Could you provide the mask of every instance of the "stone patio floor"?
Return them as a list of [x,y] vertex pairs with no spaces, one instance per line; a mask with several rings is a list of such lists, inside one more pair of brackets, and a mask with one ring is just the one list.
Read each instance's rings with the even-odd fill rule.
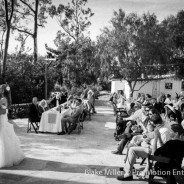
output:
[[[19,119],[13,120],[15,131],[21,142],[21,147],[26,157],[24,161],[20,165],[9,168],[0,169],[0,184],[43,184],[106,184],[122,184],[127,182],[118,181],[116,178],[119,173],[119,167],[124,166],[123,162],[125,155],[114,155],[110,152],[116,149],[118,142],[115,141],[113,135],[114,129],[105,127],[107,122],[115,122],[115,116],[113,115],[112,108],[105,106],[96,106],[97,114],[93,115],[91,121],[85,120],[84,123],[84,129],[79,136],[75,131],[70,135],[60,135],[43,133],[45,134],[26,133],[27,123],[27,119]],[[127,183],[132,184],[140,184],[147,183],[147,181],[141,181],[134,175],[134,180]],[[137,168],[141,168],[139,159],[138,162],[135,166]]]

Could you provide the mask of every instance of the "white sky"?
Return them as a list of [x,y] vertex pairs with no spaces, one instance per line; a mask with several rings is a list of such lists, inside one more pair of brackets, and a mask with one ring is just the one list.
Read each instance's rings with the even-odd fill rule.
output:
[[[89,30],[90,31],[90,35],[93,40],[95,40],[96,36],[100,34],[100,28],[101,30],[104,26],[108,26],[109,22],[112,17],[114,9],[116,12],[120,8],[121,8],[127,13],[135,12],[139,14],[140,15],[149,11],[151,13],[155,13],[160,21],[161,20],[162,20],[166,17],[172,14],[175,15],[179,10],[184,9],[184,0],[88,0],[88,2],[86,6],[87,7],[91,8],[93,13],[95,13],[93,17],[91,18],[91,22],[92,24]],[[48,21],[47,19],[48,24],[46,24],[44,29],[39,29],[38,32],[38,51],[40,55],[45,55],[46,52],[45,47],[45,43],[54,48],[55,48],[53,41],[55,39],[57,31],[61,29],[60,28],[57,23],[54,19],[49,18]],[[12,36],[10,41],[9,52],[13,52],[15,47],[17,43],[14,41],[13,36]],[[60,3],[66,4],[71,0],[52,0],[53,4],[57,5]],[[27,40],[27,45],[32,48],[33,43],[31,38]]]

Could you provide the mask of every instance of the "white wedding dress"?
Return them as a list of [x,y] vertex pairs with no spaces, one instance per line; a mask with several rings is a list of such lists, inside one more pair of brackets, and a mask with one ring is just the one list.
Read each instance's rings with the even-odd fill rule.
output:
[[0,115],[0,168],[5,167],[10,167],[14,165],[18,165],[24,158],[25,157],[21,149],[20,148],[20,144],[19,140],[14,131],[14,128],[12,123],[11,125],[8,121],[7,114],[2,114],[4,115]]

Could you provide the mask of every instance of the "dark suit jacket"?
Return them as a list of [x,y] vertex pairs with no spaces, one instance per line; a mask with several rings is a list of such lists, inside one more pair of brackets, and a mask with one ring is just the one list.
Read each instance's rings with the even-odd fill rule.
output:
[[36,105],[36,106],[32,103],[29,108],[29,118],[33,123],[34,121],[39,122],[40,120],[38,108],[38,105]]
[[61,104],[66,102],[67,100],[67,96],[63,94],[62,96],[61,94]]
[[[57,105],[56,101],[57,103],[56,96],[50,101],[50,105],[51,104],[55,107],[56,107],[56,103]],[[61,99],[62,98],[58,99],[59,104],[63,103],[62,102]]]
[[157,103],[157,102],[153,105],[153,109],[154,108],[158,110],[158,112],[160,112],[162,108],[162,104],[161,103]]

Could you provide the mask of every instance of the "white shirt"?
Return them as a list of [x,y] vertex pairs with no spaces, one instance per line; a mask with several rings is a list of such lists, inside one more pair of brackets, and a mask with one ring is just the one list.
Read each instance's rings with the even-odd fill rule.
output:
[[167,97],[164,103],[166,104],[169,104],[174,103],[168,98]]

